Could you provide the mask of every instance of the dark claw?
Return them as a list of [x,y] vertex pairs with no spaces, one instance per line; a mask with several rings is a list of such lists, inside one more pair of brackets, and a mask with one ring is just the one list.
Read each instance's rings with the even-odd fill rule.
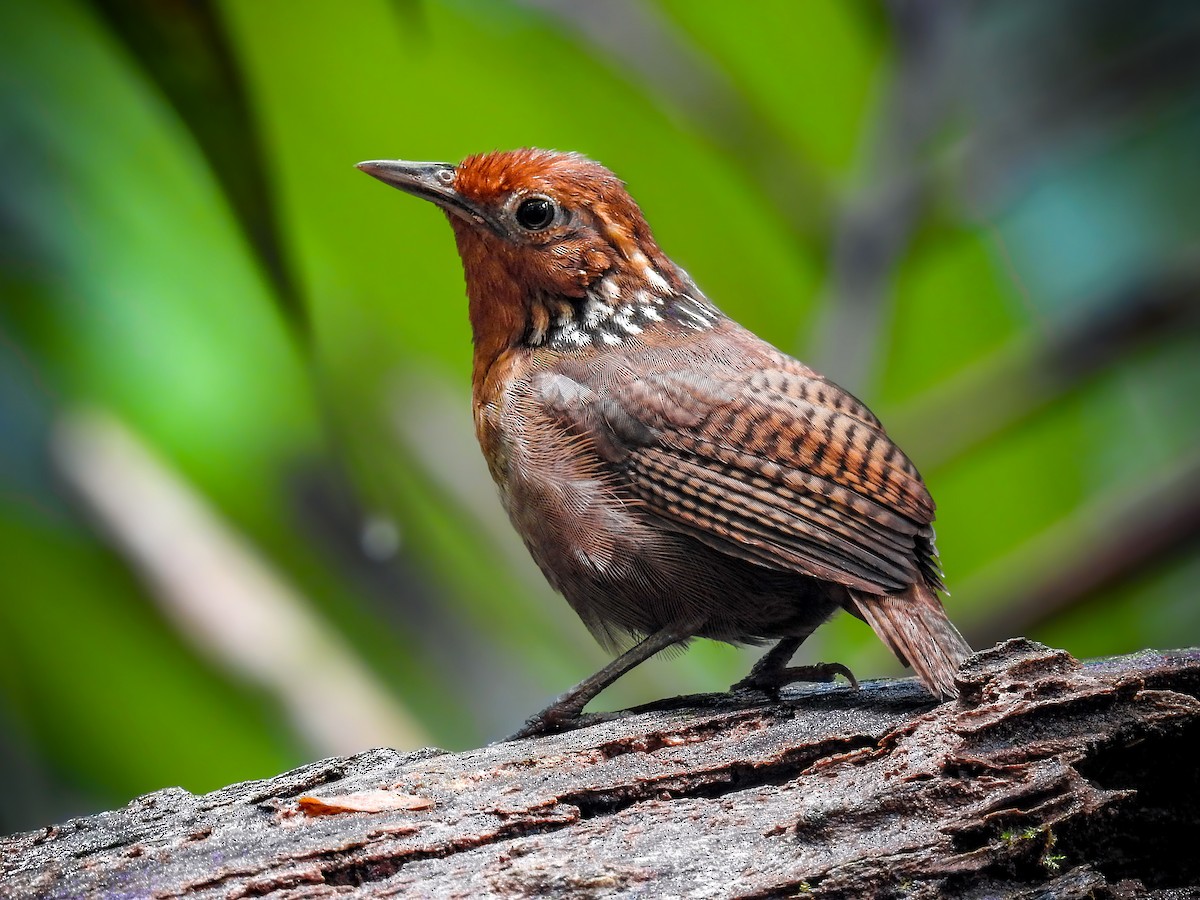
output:
[[526,720],[524,726],[515,733],[504,739],[505,742],[546,735],[568,730],[578,722],[581,712],[576,702],[564,703],[560,697],[560,702],[555,703]]
[[518,731],[503,739],[502,742],[507,742],[546,735],[561,730],[561,723],[544,718],[541,713],[529,718]]
[[839,663],[818,663],[812,665],[780,668],[761,671],[752,671],[748,676],[732,686],[730,691],[748,690],[759,691],[778,699],[780,688],[798,682],[823,683],[832,683],[839,674],[849,681],[851,688],[859,691],[859,683],[849,668]]

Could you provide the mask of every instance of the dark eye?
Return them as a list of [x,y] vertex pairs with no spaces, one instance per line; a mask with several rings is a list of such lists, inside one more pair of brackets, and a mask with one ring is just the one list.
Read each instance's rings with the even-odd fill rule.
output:
[[531,231],[539,231],[545,229],[553,222],[556,210],[555,205],[548,197],[531,197],[521,202],[516,211],[516,220],[522,228]]

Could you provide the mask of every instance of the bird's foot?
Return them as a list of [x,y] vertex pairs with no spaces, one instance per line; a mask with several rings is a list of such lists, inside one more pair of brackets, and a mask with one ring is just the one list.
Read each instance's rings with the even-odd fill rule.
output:
[[573,690],[562,696],[551,705],[527,719],[523,727],[505,739],[505,742],[546,735],[568,730],[578,723],[587,698],[580,704],[576,691]]
[[660,651],[687,639],[699,629],[700,622],[686,622],[663,628],[649,635],[602,668],[560,696],[548,707],[527,720],[525,726],[506,740],[515,740],[568,730],[577,724],[585,707],[600,692],[623,674]]
[[507,742],[556,733],[565,729],[579,717],[561,718],[547,715],[551,710],[547,710],[528,718],[522,728],[505,738],[501,742]]
[[826,683],[833,682],[838,675],[844,676],[855,691],[859,690],[859,683],[849,668],[841,663],[817,663],[812,665],[774,668],[759,671],[753,670],[742,680],[731,686],[730,691],[757,691],[765,693],[778,700],[780,688],[797,682]]

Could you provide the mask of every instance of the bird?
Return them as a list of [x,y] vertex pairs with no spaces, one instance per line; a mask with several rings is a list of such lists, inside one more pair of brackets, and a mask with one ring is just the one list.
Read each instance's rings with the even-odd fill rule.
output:
[[739,645],[774,644],[735,687],[773,692],[792,681],[854,677],[842,664],[788,665],[802,641],[840,609],[864,620],[937,699],[957,697],[955,674],[972,649],[947,616],[939,595],[944,589],[932,528],[936,507],[920,474],[864,403],[825,377],[763,340],[722,312],[660,248],[639,206],[612,171],[579,153],[528,148],[475,154],[456,164],[389,160],[362,161],[359,170],[442,209],[450,223],[463,269],[473,343],[472,390],[475,433],[507,514],[539,568],[604,648],[620,655],[529,719],[516,738],[572,728],[594,696],[629,670],[665,649],[703,638]]

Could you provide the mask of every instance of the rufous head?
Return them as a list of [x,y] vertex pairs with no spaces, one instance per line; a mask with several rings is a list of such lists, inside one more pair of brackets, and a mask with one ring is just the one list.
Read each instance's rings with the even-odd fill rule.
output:
[[641,212],[620,180],[605,167],[578,154],[530,149],[472,155],[458,164],[380,160],[357,164],[359,169],[401,190],[433,202],[445,211],[454,231],[466,279],[478,364],[480,351],[492,357],[531,334],[544,333],[548,316],[552,320],[563,306],[599,296],[599,301],[616,303],[641,291],[664,296],[683,288],[682,275],[658,247]]
[[603,276],[629,268],[632,275],[662,256],[640,211],[620,180],[607,169],[579,154],[530,149],[472,155],[458,164],[382,161],[361,162],[357,167],[386,183],[439,205],[446,213],[455,232],[470,288],[476,265],[498,266],[527,290],[570,298],[582,298]]

